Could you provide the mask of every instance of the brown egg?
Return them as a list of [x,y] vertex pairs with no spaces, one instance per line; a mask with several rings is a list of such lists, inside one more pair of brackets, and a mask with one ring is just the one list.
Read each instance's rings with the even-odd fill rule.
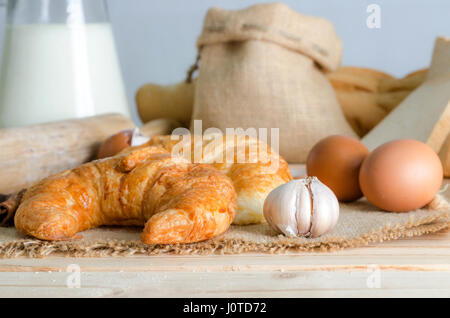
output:
[[443,169],[439,158],[432,148],[425,144],[415,140],[401,139],[386,143],[378,147],[366,158],[361,167],[359,179],[362,191],[370,203],[381,209],[394,212],[403,212],[418,209],[424,206],[432,200],[438,191],[442,183],[443,177]]
[[128,129],[130,130],[125,130],[111,136],[103,142],[98,151],[97,158],[100,159],[113,156],[115,155],[124,149],[130,146],[133,134],[133,129]]
[[311,150],[307,158],[306,166],[308,176],[316,176],[319,180],[330,188],[335,194],[339,201],[347,202],[355,200],[361,197],[362,193],[360,189],[358,176],[360,167],[363,161],[369,153],[369,150],[358,140],[354,138],[343,136],[334,135],[323,139],[316,144]]

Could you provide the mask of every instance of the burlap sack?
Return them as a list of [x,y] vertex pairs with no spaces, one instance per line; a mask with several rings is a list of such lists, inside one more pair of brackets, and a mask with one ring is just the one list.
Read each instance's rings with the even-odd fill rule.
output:
[[336,69],[340,63],[341,55],[341,43],[337,36],[331,23],[323,19],[302,15],[293,11],[284,4],[259,4],[243,10],[231,11],[214,8],[209,10],[205,19],[202,33],[197,42],[200,56],[200,63],[195,96],[193,120],[202,120],[203,129],[215,127],[225,132],[225,128],[279,128],[280,144],[279,152],[289,162],[303,163],[312,145],[329,134],[355,135],[343,116],[332,87],[322,71]]

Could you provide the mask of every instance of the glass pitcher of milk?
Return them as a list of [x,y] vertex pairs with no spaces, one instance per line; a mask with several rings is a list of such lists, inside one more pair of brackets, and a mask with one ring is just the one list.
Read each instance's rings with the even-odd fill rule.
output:
[[2,65],[0,79],[0,127],[12,127],[72,118],[77,118],[107,113],[120,113],[130,116],[129,109],[113,38],[105,1],[98,0],[10,0],[7,3],[7,15]]

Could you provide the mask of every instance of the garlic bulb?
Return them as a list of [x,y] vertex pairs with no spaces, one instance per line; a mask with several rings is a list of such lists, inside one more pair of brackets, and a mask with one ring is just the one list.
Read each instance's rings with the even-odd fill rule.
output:
[[303,179],[293,180],[274,189],[267,197],[264,204],[264,215],[268,223],[274,230],[288,236],[304,236],[317,237],[329,232],[336,225],[339,215],[339,204],[337,199],[332,191],[315,177],[308,177]]

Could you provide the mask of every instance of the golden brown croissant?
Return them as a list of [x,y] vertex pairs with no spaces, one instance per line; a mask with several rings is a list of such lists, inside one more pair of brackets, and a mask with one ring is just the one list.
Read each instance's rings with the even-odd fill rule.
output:
[[115,157],[95,161],[81,166],[75,169],[66,171],[44,180],[28,190],[25,194],[15,216],[15,226],[21,232],[44,240],[60,240],[72,238],[81,231],[102,225],[145,225],[142,237],[143,243],[185,243],[201,241],[221,234],[229,227],[235,215],[236,207],[236,196],[232,182],[229,178],[211,166],[191,163],[180,157],[172,157],[166,150],[156,147],[140,147],[128,149]]
[[155,136],[144,146],[157,146],[162,147],[175,155],[180,155],[193,162],[210,164],[232,179],[238,198],[238,210],[233,223],[238,225],[264,222],[263,209],[264,201],[268,194],[276,187],[287,182],[292,179],[287,162],[270,147],[258,139],[243,135],[210,135],[209,139],[207,134],[203,139],[197,140],[194,136],[179,140],[174,136]]

